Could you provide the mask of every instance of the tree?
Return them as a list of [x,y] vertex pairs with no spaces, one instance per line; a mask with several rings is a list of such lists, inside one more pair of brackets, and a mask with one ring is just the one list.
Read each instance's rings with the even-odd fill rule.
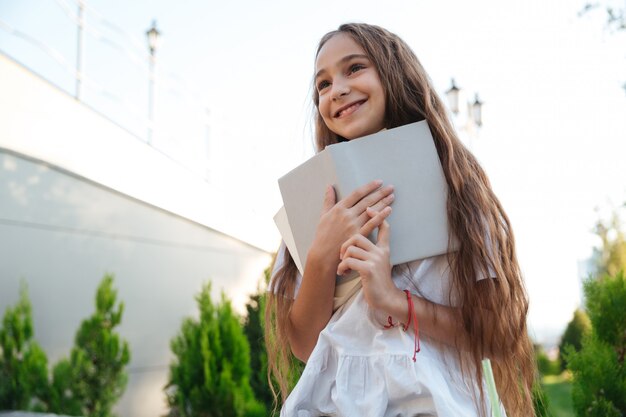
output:
[[535,358],[540,376],[552,375],[556,375],[561,372],[561,368],[559,359],[552,360],[550,359],[541,345],[534,345]]
[[19,300],[13,308],[7,307],[0,330],[0,410],[22,410],[45,411],[45,402],[48,396],[48,380],[47,357],[41,348],[33,339],[34,329],[32,319],[32,307],[28,295],[26,284],[22,283]]
[[596,279],[591,279],[585,282],[584,289],[587,301],[586,306],[592,325],[592,331],[583,338],[581,350],[577,352],[573,347],[568,347],[566,355],[568,366],[573,375],[572,396],[577,415],[591,417],[622,417],[626,415],[626,366],[624,362],[626,354],[626,282],[623,271],[614,276],[606,276]]
[[[243,329],[249,344],[251,353],[250,360],[251,369],[250,384],[256,398],[265,404],[266,409],[270,410],[273,406],[273,396],[269,385],[267,369],[267,353],[264,341],[264,324],[263,313],[265,309],[266,296],[264,290],[260,289],[256,294],[251,295],[249,300],[246,305],[247,315]],[[265,283],[269,283],[269,276],[270,272],[267,268],[264,272]]]
[[180,332],[171,342],[171,348],[176,358],[170,367],[170,379],[166,388],[170,407],[170,416],[190,417],[195,416],[213,417],[240,416],[265,416],[266,412],[262,404],[255,399],[250,383],[250,349],[239,320],[233,311],[229,300],[222,294],[221,303],[216,306],[211,300],[210,295],[211,286],[207,283],[196,298],[200,314],[198,320],[188,318],[184,320]]
[[559,351],[560,367],[561,371],[566,369],[567,363],[566,358],[564,357],[567,346],[571,346],[575,351],[579,351],[581,349],[583,337],[591,331],[591,323],[586,313],[580,309],[576,309],[572,319],[568,324],[559,344]]
[[[592,3],[586,3],[583,9],[579,13],[579,17],[598,8],[604,9],[606,13],[606,27],[612,31],[622,31],[626,30],[626,8],[622,2],[618,5],[616,0],[603,0]],[[626,83],[621,87],[626,91]]]
[[600,8],[604,9],[606,13],[606,20],[608,28],[615,31],[626,30],[626,9],[623,5],[624,3],[618,6],[614,5],[612,1],[608,0],[603,0],[602,2],[586,3],[583,9],[579,14],[582,15],[587,13],[595,9]]
[[614,276],[621,270],[626,269],[626,237],[623,231],[620,216],[618,211],[614,210],[609,221],[600,220],[596,223],[595,230],[596,235],[600,238],[601,243],[601,247],[594,249],[594,253],[593,257],[595,262],[596,276],[602,276],[607,275]]
[[112,417],[112,407],[123,394],[127,381],[126,365],[130,362],[130,353],[128,345],[114,330],[121,322],[124,308],[123,302],[116,305],[117,292],[113,287],[113,275],[105,275],[98,288],[95,296],[96,310],[92,316],[83,321],[75,337],[75,343],[69,359],[63,359],[53,368],[53,379],[51,387],[50,411],[61,414],[72,415],[81,415],[87,417]]

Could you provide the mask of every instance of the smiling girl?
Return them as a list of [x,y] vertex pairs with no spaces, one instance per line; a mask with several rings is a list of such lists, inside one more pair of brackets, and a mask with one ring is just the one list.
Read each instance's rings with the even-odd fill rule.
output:
[[[313,98],[317,108],[315,137],[318,151],[332,144],[423,120],[428,121],[448,186],[447,216],[450,230],[460,243],[457,251],[392,267],[389,261],[389,227],[386,221],[395,197],[392,186],[376,182],[368,183],[338,202],[330,185],[324,197],[324,208],[301,277],[287,249],[282,244],[273,268],[266,314],[269,366],[284,398],[281,416],[490,416],[480,361],[490,357],[502,401],[509,417],[533,416],[530,391],[534,376],[531,345],[525,328],[528,302],[516,256],[511,224],[477,161],[460,142],[427,75],[413,52],[399,37],[379,27],[363,24],[346,24],[322,37],[316,54]],[[359,273],[363,288],[333,313],[333,298],[336,276],[352,270]],[[307,364],[291,394],[288,379],[291,354]],[[365,237],[378,228],[377,242],[371,242]]]

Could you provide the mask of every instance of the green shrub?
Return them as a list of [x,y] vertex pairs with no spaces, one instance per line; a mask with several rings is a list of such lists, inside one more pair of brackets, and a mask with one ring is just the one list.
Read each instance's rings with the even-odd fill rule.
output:
[[7,307],[0,330],[0,410],[22,410],[45,411],[45,402],[49,395],[48,380],[47,357],[39,345],[33,339],[34,329],[32,319],[32,307],[29,299],[26,285],[22,283],[19,300],[13,308]]
[[50,404],[50,411],[60,414],[73,415],[80,415],[88,417],[112,417],[112,408],[123,393],[127,382],[126,366],[130,360],[130,353],[127,342],[122,340],[114,330],[121,322],[124,308],[123,302],[116,305],[117,292],[113,287],[113,276],[106,275],[98,287],[95,298],[96,310],[92,316],[82,322],[75,336],[75,343],[69,359],[63,359],[53,368],[52,393]]
[[567,346],[572,346],[577,351],[581,349],[583,337],[591,331],[591,323],[587,314],[582,309],[576,309],[572,319],[568,324],[559,344],[559,351],[560,371],[566,370],[567,365],[567,361],[564,354]]
[[181,332],[171,341],[171,348],[176,358],[170,367],[170,379],[166,388],[171,416],[189,417],[196,416],[215,417],[238,416],[266,416],[265,407],[255,399],[250,383],[250,348],[238,317],[234,313],[230,303],[222,293],[221,303],[216,306],[210,299],[210,284],[203,287],[196,299],[199,310],[199,320],[188,318],[182,323]]
[[592,332],[583,338],[581,349],[577,353],[573,347],[566,348],[566,357],[568,361],[568,368],[572,371],[573,377],[572,394],[574,406],[578,416],[599,417],[626,416],[626,366],[624,362],[626,351],[626,282],[622,271],[613,277],[607,276],[601,279],[585,281],[584,287],[587,303],[587,309],[592,325]]

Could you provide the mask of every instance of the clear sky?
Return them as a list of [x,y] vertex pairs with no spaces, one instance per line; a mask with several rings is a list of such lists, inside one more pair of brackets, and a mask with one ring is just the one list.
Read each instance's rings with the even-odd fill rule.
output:
[[[401,36],[413,47],[441,94],[449,87],[451,77],[470,95],[477,91],[484,102],[484,127],[470,146],[483,164],[513,224],[521,263],[531,298],[530,325],[538,341],[550,341],[559,336],[580,300],[579,263],[589,257],[595,241],[591,231],[598,216],[597,207],[603,210],[626,201],[626,176],[623,169],[626,152],[626,93],[621,87],[626,81],[626,34],[607,31],[601,9],[579,16],[584,0],[506,2],[493,0],[464,1],[250,1],[212,2],[196,0],[160,1],[91,0],[86,22],[95,30],[86,37],[85,71],[100,84],[118,92],[141,117],[145,117],[147,86],[145,61],[130,59],[145,48],[144,33],[154,18],[163,34],[157,57],[159,92],[156,115],[166,121],[178,142],[164,140],[161,146],[182,146],[195,150],[203,148],[189,133],[203,103],[209,110],[209,150],[212,180],[224,187],[223,203],[250,206],[250,234],[263,234],[271,248],[279,238],[273,230],[271,217],[281,204],[276,179],[312,154],[310,84],[317,41],[326,32],[349,20],[379,24]],[[46,40],[72,64],[75,59],[75,30],[69,16],[76,8],[75,0],[32,0],[0,3],[0,19],[16,29]],[[56,63],[33,57],[27,65],[48,67],[48,77],[71,89],[73,84]],[[185,88],[197,102],[189,107],[175,106],[170,98]],[[129,51],[122,53],[96,37],[122,39]],[[0,28],[0,48],[31,48],[18,45]],[[108,20],[136,39],[137,46],[101,20]]]

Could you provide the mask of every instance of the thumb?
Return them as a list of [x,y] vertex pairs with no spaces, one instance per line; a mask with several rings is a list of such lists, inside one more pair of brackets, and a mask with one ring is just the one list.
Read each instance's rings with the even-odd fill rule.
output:
[[389,223],[385,220],[380,225],[378,229],[377,241],[376,246],[381,247],[388,247],[389,245],[390,227]]
[[335,191],[332,185],[328,185],[325,192],[323,204],[323,208],[322,212],[325,213],[329,211],[335,204],[336,202],[336,196]]

